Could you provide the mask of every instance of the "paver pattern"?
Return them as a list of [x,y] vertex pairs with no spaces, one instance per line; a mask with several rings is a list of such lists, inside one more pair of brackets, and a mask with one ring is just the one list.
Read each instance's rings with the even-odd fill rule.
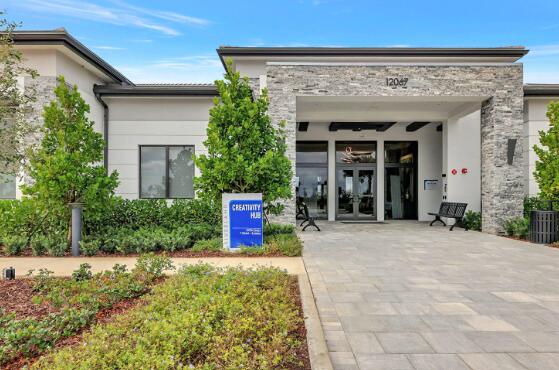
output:
[[330,356],[335,369],[389,370],[412,369],[472,369],[477,370],[506,369],[559,369],[559,250],[488,234],[457,229],[451,232],[442,227],[428,227],[425,223],[401,221],[382,224],[347,224],[328,222],[319,223],[323,232],[306,231],[300,234],[305,243],[304,260],[316,301]]

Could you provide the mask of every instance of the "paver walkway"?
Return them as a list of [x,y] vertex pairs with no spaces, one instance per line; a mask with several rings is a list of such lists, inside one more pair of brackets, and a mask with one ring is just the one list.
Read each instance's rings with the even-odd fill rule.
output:
[[559,369],[559,250],[481,233],[456,229],[452,233],[441,227],[432,227],[416,222],[392,222],[385,224],[347,224],[322,222],[322,232],[307,231],[300,234],[305,242],[304,260],[317,304],[331,359],[336,369],[445,369],[532,369],[536,370]]
[[[89,263],[92,267],[92,272],[97,272],[110,269],[116,264],[125,264],[129,268],[133,268],[136,262],[136,257],[132,257],[115,256],[113,257],[61,257],[57,258],[51,257],[0,257],[0,269],[12,266],[16,269],[16,276],[24,276],[31,269],[37,270],[41,268],[46,268],[54,272],[55,276],[70,276],[74,270],[78,268],[81,263]],[[219,257],[197,258],[182,258],[171,258],[176,267],[185,264],[209,263],[217,267],[233,267],[254,268],[262,266],[267,267],[277,267],[285,270],[291,274],[297,275],[305,273],[304,266],[300,257]]]

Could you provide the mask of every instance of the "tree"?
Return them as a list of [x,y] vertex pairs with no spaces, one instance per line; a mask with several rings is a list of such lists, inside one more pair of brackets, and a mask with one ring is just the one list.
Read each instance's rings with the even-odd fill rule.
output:
[[107,175],[102,165],[104,142],[102,135],[94,131],[94,123],[87,118],[90,108],[81,97],[76,86],[69,88],[63,77],[59,77],[55,91],[56,99],[43,109],[44,125],[42,129],[43,139],[38,147],[29,151],[29,163],[27,170],[34,183],[23,187],[23,193],[36,200],[39,207],[69,225],[71,221],[68,203],[83,203],[86,214],[93,215],[97,212],[101,212],[112,196],[118,183],[118,173]]
[[274,126],[267,114],[269,103],[266,89],[258,98],[254,99],[247,78],[241,78],[239,73],[232,71],[231,62],[228,62],[224,80],[215,81],[220,96],[214,99],[214,106],[210,110],[210,116],[207,132],[207,139],[204,143],[208,153],[196,157],[195,162],[202,174],[194,180],[199,196],[221,202],[221,193],[262,193],[264,206],[267,213],[279,214],[283,208],[278,200],[290,198],[292,173],[291,164],[285,153],[286,149],[284,127],[285,123],[281,122],[279,127]]
[[540,194],[547,199],[559,199],[559,102],[552,102],[548,105],[547,116],[551,125],[548,130],[539,132],[541,146],[534,145],[534,150],[538,157],[536,164],[536,169],[534,173],[535,178],[539,186]]
[[35,69],[24,67],[22,53],[14,47],[13,34],[14,30],[18,28],[20,24],[9,21],[2,17],[4,13],[0,11],[0,174],[14,176],[18,174],[24,164],[26,148],[30,143],[29,137],[38,130],[38,126],[28,120],[28,115],[36,96],[34,88],[28,87],[21,89],[17,79],[22,76],[29,76],[34,78],[38,75]]

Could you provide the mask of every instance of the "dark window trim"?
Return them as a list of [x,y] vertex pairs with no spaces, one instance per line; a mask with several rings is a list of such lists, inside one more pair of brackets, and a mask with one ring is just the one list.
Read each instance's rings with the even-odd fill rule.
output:
[[[418,171],[419,157],[419,140],[386,140],[383,145],[384,151],[383,156],[385,156],[387,143],[393,143],[410,142],[415,143],[416,158],[414,158],[414,163],[384,163],[384,180],[386,185],[386,168],[412,168],[414,171],[416,195],[415,204],[416,220],[420,219],[419,218],[419,194],[420,190],[418,186],[419,186],[419,175]],[[386,201],[386,194],[383,195]],[[386,193],[386,188],[384,190]]]
[[324,140],[297,140],[296,143],[296,147],[298,143],[299,144],[326,144],[326,162],[297,162],[297,148],[296,151],[296,158],[295,163],[296,167],[308,168],[311,167],[328,167],[329,157],[328,159],[329,150],[329,146],[328,141]]
[[[195,155],[195,145],[189,144],[173,144],[165,145],[149,144],[145,145],[143,144],[138,146],[138,170],[139,174],[138,191],[138,199],[162,199],[166,200],[168,199],[172,200],[185,199],[194,199],[195,195],[192,197],[169,197],[169,169],[170,165],[169,158],[169,147],[191,147],[192,149],[193,155]],[[142,197],[142,172],[141,149],[144,147],[152,147],[165,148],[165,174],[166,178],[165,187],[165,193],[166,197]]]
[[[297,176],[297,168],[305,169],[303,168],[314,169],[312,168],[326,169],[326,217],[316,215],[316,218],[320,220],[327,220],[329,211],[328,207],[329,187],[329,173],[330,175],[329,166],[329,140],[296,140],[296,145],[299,143],[303,144],[307,143],[312,144],[326,144],[326,162],[313,162],[297,163],[297,156],[295,162],[295,176]],[[298,197],[297,193],[295,193],[295,197]]]

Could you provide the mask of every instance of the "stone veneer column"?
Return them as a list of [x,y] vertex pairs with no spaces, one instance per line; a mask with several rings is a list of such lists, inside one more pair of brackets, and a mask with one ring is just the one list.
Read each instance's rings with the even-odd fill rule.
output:
[[269,97],[270,101],[269,110],[269,115],[272,121],[275,125],[279,125],[281,121],[285,121],[285,128],[284,126],[287,147],[286,154],[291,162],[292,166],[293,175],[291,183],[292,194],[292,198],[283,202],[285,208],[282,215],[273,218],[273,222],[295,224],[296,208],[296,192],[295,194],[296,183],[295,179],[296,169],[296,96],[292,94],[271,94]]
[[[481,112],[481,170],[482,228],[484,232],[497,233],[502,231],[504,221],[513,217],[520,217],[523,213],[523,201],[525,194],[524,166],[523,139],[523,97],[520,91],[509,91],[507,96],[496,95],[482,103]],[[507,157],[509,139],[517,139],[512,165],[508,164]]]

